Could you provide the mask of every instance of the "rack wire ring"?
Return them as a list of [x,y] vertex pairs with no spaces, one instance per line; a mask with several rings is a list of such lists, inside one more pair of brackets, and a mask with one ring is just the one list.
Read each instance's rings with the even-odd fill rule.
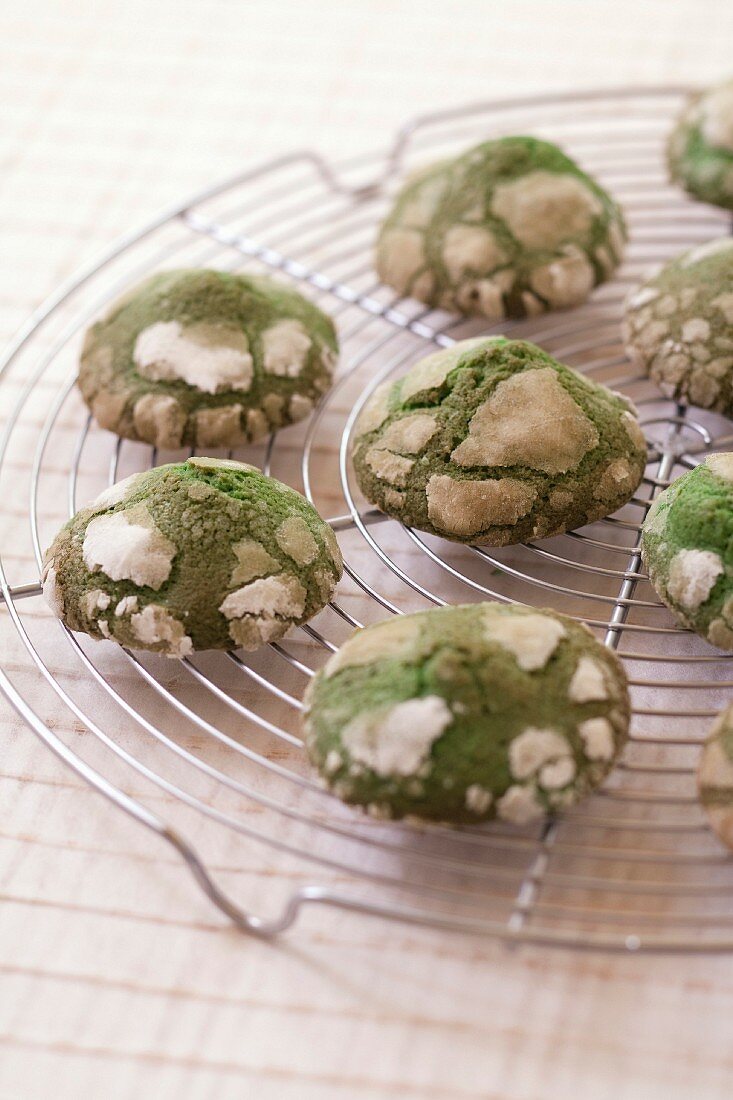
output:
[[[263,936],[288,929],[306,906],[328,906],[510,940],[633,950],[730,950],[733,946],[733,865],[706,828],[693,788],[694,757],[707,724],[733,686],[728,658],[676,627],[649,588],[640,568],[638,526],[655,493],[709,450],[731,445],[730,425],[722,417],[672,406],[626,364],[617,336],[622,297],[651,264],[729,229],[724,214],[692,203],[666,184],[661,145],[686,89],[653,87],[474,104],[417,119],[403,127],[389,151],[333,165],[310,151],[290,154],[216,185],[133,233],[67,283],[31,317],[0,362],[2,393],[18,392],[0,442],[0,491],[15,502],[24,494],[9,549],[0,548],[0,589],[20,658],[0,671],[0,687],[32,730],[83,780],[176,850],[213,903],[242,930]],[[338,324],[345,370],[308,423],[283,433],[245,456],[302,488],[339,533],[346,553],[347,578],[334,603],[309,625],[263,655],[200,655],[178,664],[99,647],[52,624],[37,601],[40,552],[57,527],[59,490],[66,482],[67,515],[82,496],[131,470],[177,457],[119,441],[92,426],[74,391],[76,347],[81,329],[112,297],[153,268],[182,264],[269,271],[288,279],[330,311]],[[355,412],[381,376],[403,371],[419,354],[491,328],[394,298],[371,274],[373,231],[405,169],[491,136],[529,131],[560,143],[622,201],[632,230],[627,261],[617,276],[580,309],[492,327],[535,340],[556,356],[633,397],[650,436],[650,466],[637,496],[621,513],[589,528],[533,546],[488,549],[454,546],[403,528],[367,507],[349,478],[348,450]],[[308,679],[355,625],[406,610],[485,597],[546,603],[589,623],[626,661],[636,713],[628,752],[604,788],[571,813],[532,832],[494,826],[458,829],[367,822],[312,782],[298,732],[299,698]],[[273,918],[261,918],[235,903],[210,870],[233,837],[287,886]],[[58,711],[85,729],[82,739],[62,723],[51,729],[20,684],[30,668]],[[187,838],[193,826],[206,838],[194,847]],[[151,799],[163,800],[164,813],[149,808]]]

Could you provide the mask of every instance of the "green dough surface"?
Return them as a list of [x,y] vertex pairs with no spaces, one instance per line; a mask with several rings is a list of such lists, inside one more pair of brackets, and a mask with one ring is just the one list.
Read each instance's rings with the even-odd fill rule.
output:
[[679,478],[657,497],[648,514],[642,528],[642,555],[652,584],[659,596],[681,622],[719,648],[733,651],[733,453],[719,453],[707,457],[705,461]]
[[326,605],[342,573],[342,559],[334,534],[303,495],[248,465],[227,460],[193,458],[184,463],[164,465],[118,482],[79,512],[62,528],[44,557],[43,584],[47,602],[68,627],[98,639],[109,638],[126,646],[183,658],[195,649],[255,649],[284,635],[289,628],[306,622]]
[[646,464],[646,445],[632,405],[624,398],[574,372],[529,342],[493,338],[464,341],[419,361],[402,379],[379,386],[366,404],[355,426],[353,460],[358,483],[368,500],[407,525],[459,542],[501,545],[559,534],[607,516],[629,500],[640,481]]
[[733,411],[733,238],[723,237],[685,252],[668,263],[658,273],[630,295],[626,303],[623,336],[627,353],[636,366],[648,373],[666,396],[679,402],[710,409],[730,415]]
[[599,784],[611,768],[626,740],[630,713],[626,679],[619,660],[583,626],[560,614],[518,605],[481,603],[433,610],[394,618],[356,632],[313,679],[306,696],[305,735],[309,755],[330,789],[344,801],[364,807],[375,817],[398,818],[409,816],[454,823],[473,823],[494,818],[521,825],[570,806]]
[[694,95],[685,107],[670,136],[667,148],[668,164],[672,180],[680,184],[690,195],[708,203],[733,211],[733,79],[701,93]]
[[82,395],[101,426],[125,438],[141,440],[161,448],[175,449],[185,445],[232,448],[264,438],[270,432],[305,418],[329,386],[337,357],[337,339],[332,321],[297,292],[268,278],[229,274],[204,268],[158,273],[121,298],[102,320],[88,330],[82,352],[78,380]]
[[607,280],[620,261],[627,236],[621,210],[605,191],[555,145],[530,137],[508,137],[480,144],[461,155],[421,170],[406,181],[378,235],[376,263],[380,278],[399,293],[450,311],[493,318],[533,316],[549,309],[573,306],[585,300],[593,287]]
[[733,704],[720,713],[713,726],[702,751],[698,768],[698,785],[699,797],[713,830],[729,848],[733,848]]

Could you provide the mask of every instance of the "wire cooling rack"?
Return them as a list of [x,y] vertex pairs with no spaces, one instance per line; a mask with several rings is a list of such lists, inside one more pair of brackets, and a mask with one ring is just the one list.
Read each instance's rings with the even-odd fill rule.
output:
[[[648,586],[638,552],[639,524],[655,494],[709,450],[733,447],[729,421],[667,402],[625,359],[618,339],[622,298],[647,270],[683,249],[730,231],[724,214],[689,201],[665,181],[663,141],[686,90],[663,88],[483,103],[418,119],[401,130],[389,152],[332,166],[312,152],[293,153],[241,175],[162,216],[65,285],[28,323],[4,357],[0,399],[11,411],[0,447],[0,494],[28,519],[0,550],[0,586],[21,658],[6,662],[0,684],[27,723],[59,757],[114,804],[176,848],[209,898],[242,930],[269,936],[289,928],[305,906],[331,906],[513,940],[611,948],[684,950],[733,949],[733,864],[708,829],[695,795],[694,772],[700,742],[732,687],[729,658],[677,627]],[[334,316],[343,350],[337,382],[310,420],[237,454],[303,490],[338,533],[347,566],[335,600],[310,624],[256,655],[205,653],[175,663],[72,635],[44,611],[37,583],[42,551],[64,519],[106,484],[146,466],[185,457],[118,440],[91,422],[73,386],[81,332],[110,299],[153,269],[191,265],[273,273],[288,280]],[[604,788],[559,819],[525,831],[498,824],[463,829],[372,821],[342,805],[318,785],[304,757],[299,728],[300,699],[310,677],[356,626],[406,611],[479,598],[555,607],[584,621],[623,657],[632,687],[634,718],[629,746]],[[501,550],[454,545],[404,528],[366,506],[353,481],[347,456],[354,420],[374,387],[430,351],[467,336],[498,331],[528,338],[588,375],[628,394],[638,405],[651,450],[647,472],[635,498],[615,516],[565,536]],[[494,326],[460,319],[396,297],[374,279],[371,255],[376,226],[406,170],[482,139],[526,132],[558,142],[619,199],[632,235],[621,273],[579,309]],[[46,722],[51,708],[67,721]]]

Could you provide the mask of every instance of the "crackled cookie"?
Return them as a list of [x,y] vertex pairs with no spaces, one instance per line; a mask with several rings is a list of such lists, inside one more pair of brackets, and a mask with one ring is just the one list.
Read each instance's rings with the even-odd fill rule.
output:
[[641,550],[650,580],[658,595],[682,623],[719,648],[733,651],[733,453],[710,454],[704,462],[683,475],[657,497],[643,524]]
[[728,847],[733,848],[733,704],[720,713],[713,726],[703,748],[698,767],[698,786],[699,796],[713,830]]
[[355,426],[353,462],[359,484],[367,499],[405,524],[455,541],[501,545],[558,534],[608,515],[629,500],[640,481],[646,462],[646,445],[631,403],[561,364],[531,343],[495,338],[462,341],[417,363],[402,379],[379,386],[365,406]]
[[733,211],[733,80],[729,80],[690,98],[670,136],[667,149],[668,163],[672,179],[692,195],[704,201]]
[[171,657],[184,657],[196,649],[255,648],[282,637],[291,626],[306,622],[326,605],[342,572],[342,557],[333,532],[303,496],[254,467],[236,462],[199,457],[136,474],[112,486],[79,512],[60,531],[44,558],[43,589],[50,606],[68,627],[98,639],[109,638],[132,648],[153,650]]
[[331,319],[295,291],[268,278],[229,274],[206,268],[158,273],[118,301],[102,320],[89,329],[83,346],[78,381],[82,395],[101,426],[121,436],[173,450],[184,445],[232,448],[257,440],[308,415],[321,394],[329,387],[337,356],[336,334]]
[[572,306],[584,301],[594,286],[607,280],[620,261],[626,237],[622,213],[610,196],[555,145],[530,137],[509,137],[484,143],[451,160],[442,161],[411,176],[399,194],[378,236],[376,265],[380,278],[399,293],[444,309],[496,319],[536,315],[548,309]]
[[629,296],[626,305],[623,335],[627,353],[634,363],[649,374],[665,395],[678,401],[729,414],[733,413],[733,237],[719,239],[685,252],[664,266],[661,271]]
[[602,781],[627,739],[629,704],[625,675],[618,659],[583,626],[555,612],[495,603],[478,603],[397,617],[356,632],[313,679],[306,696],[305,733],[309,754],[330,789],[347,802],[364,806],[376,817],[399,818],[409,815],[448,822],[475,822],[495,818],[523,825],[555,810],[566,809]]

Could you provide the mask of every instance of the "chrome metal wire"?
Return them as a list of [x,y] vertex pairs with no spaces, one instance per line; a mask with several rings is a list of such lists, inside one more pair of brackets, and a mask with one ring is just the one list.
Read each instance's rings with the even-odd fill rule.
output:
[[[1,362],[0,395],[15,399],[0,445],[0,491],[28,510],[19,553],[0,548],[0,591],[23,659],[0,672],[0,685],[29,725],[69,766],[118,807],[176,848],[212,902],[245,931],[269,936],[289,927],[305,907],[329,906],[512,940],[635,950],[733,949],[733,863],[709,832],[695,795],[694,770],[701,739],[733,685],[729,658],[678,627],[648,585],[638,551],[640,524],[656,493],[710,450],[731,446],[730,424],[718,416],[669,404],[626,361],[618,339],[622,298],[647,270],[683,248],[730,231],[723,214],[691,203],[666,183],[662,144],[684,90],[661,88],[478,104],[415,120],[403,129],[388,152],[333,166],[309,151],[280,158],[206,191],[128,238],[64,287],[29,321]],[[260,654],[201,654],[175,663],[91,643],[48,621],[39,607],[37,576],[17,575],[17,560],[36,563],[58,524],[61,492],[69,515],[89,495],[134,469],[179,457],[114,439],[90,421],[73,388],[80,332],[107,302],[152,269],[206,264],[232,270],[266,271],[287,279],[331,313],[339,328],[343,361],[337,381],[309,421],[240,454],[303,490],[338,533],[346,559],[346,577],[334,600],[312,623]],[[369,821],[323,790],[305,761],[298,720],[307,681],[356,626],[410,610],[483,598],[550,605],[589,624],[626,661],[635,718],[625,756],[602,789],[564,817],[527,831],[497,825],[460,829]],[[646,476],[633,500],[616,515],[581,531],[520,548],[458,547],[400,526],[366,505],[353,479],[348,455],[355,418],[377,384],[404,371],[418,356],[467,336],[497,330],[532,339],[568,364],[628,394],[639,408],[651,448]],[[375,280],[371,262],[373,232],[405,170],[485,137],[528,131],[559,142],[614,192],[625,208],[631,232],[627,261],[616,278],[577,310],[488,327],[396,298]],[[256,857],[282,889],[257,900],[272,916],[263,918],[218,885],[209,869],[234,842],[243,862]],[[37,691],[85,732],[73,737],[48,726]]]

